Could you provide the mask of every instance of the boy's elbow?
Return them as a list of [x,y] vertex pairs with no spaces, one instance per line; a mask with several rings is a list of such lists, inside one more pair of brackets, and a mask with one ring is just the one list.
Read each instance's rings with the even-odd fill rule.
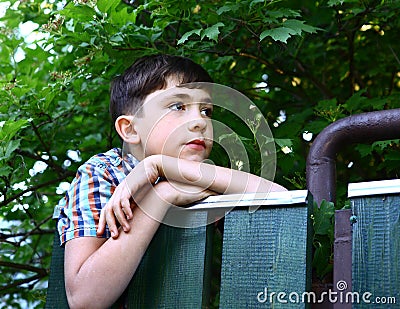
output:
[[66,288],[66,292],[68,303],[70,309],[88,309],[107,308],[97,302],[95,297],[90,297],[89,293],[88,293],[84,291],[75,291],[71,290],[67,285]]
[[69,308],[72,309],[89,309],[87,308],[93,309],[97,308],[101,309],[102,308],[107,308],[103,306],[99,306],[99,304],[94,300],[93,299],[88,302],[78,298],[74,297],[67,297],[68,301]]
[[68,303],[70,309],[74,309],[89,308],[87,303],[86,305],[81,297],[79,297],[78,293],[73,293],[67,286],[66,288],[66,292]]
[[105,294],[100,295],[93,290],[88,290],[87,287],[77,286],[73,287],[67,284],[65,286],[65,290],[67,297],[69,309],[81,309],[85,308],[96,309],[104,309],[109,308],[113,305],[114,301]]

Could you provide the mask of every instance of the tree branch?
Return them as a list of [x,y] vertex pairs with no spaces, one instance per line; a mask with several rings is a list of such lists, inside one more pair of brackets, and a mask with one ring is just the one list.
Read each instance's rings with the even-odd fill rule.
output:
[[46,269],[33,266],[29,265],[22,264],[11,262],[4,261],[0,261],[0,267],[7,267],[16,269],[20,270],[24,270],[37,273],[38,274],[42,276],[42,277],[47,275],[48,273]]
[[3,291],[5,291],[19,286],[33,281],[36,280],[38,280],[42,278],[48,274],[46,272],[46,275],[42,275],[38,274],[24,279],[17,280],[7,285],[0,287],[0,292]]
[[49,181],[39,184],[35,186],[32,186],[10,197],[4,199],[4,201],[0,203],[0,208],[6,205],[22,196],[26,193],[40,189],[47,186],[61,181],[66,179],[66,178],[70,176],[74,176],[76,174],[73,172],[67,172],[66,174],[60,177],[58,177]]
[[51,168],[60,174],[66,173],[65,172],[65,170],[60,166],[56,164],[55,164],[54,160],[46,160],[39,156],[35,154],[20,149],[16,149],[15,152],[16,153],[24,157],[27,157],[33,159],[37,161],[41,161],[45,163]]
[[51,219],[52,219],[53,215],[52,213],[51,215],[50,215],[38,223],[35,222],[35,228],[29,231],[25,234],[21,240],[21,242],[27,239],[29,236],[34,234],[39,235],[43,235],[43,233],[36,233],[37,230],[38,232],[42,231],[41,226],[42,225]]
[[[11,241],[7,239],[19,237],[23,237],[27,236],[27,233],[25,233],[21,232],[21,233],[12,234],[8,234],[0,233],[0,243],[6,243],[14,247],[19,248],[21,247],[21,244],[23,240],[17,241]],[[29,234],[28,236],[37,235],[53,235],[55,231],[55,229],[42,229],[44,230],[39,230]]]
[[57,167],[57,166],[54,161],[52,156],[51,151],[47,144],[44,142],[40,133],[38,127],[37,128],[33,121],[31,121],[31,125],[33,129],[33,130],[38,138],[40,142],[46,151],[49,157],[49,158],[48,162],[52,165],[51,166]]

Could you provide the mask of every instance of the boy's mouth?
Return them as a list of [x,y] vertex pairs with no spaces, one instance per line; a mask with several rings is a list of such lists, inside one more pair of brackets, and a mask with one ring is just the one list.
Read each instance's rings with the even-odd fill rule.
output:
[[189,141],[186,145],[191,147],[192,148],[201,150],[206,148],[206,144],[205,144],[204,140],[196,139],[195,140]]

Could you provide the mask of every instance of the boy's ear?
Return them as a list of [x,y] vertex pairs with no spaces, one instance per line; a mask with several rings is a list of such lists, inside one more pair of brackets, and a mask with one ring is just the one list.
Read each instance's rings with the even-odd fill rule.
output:
[[138,133],[135,128],[135,124],[133,118],[133,116],[121,115],[123,116],[119,116],[115,122],[115,127],[117,132],[122,139],[126,142],[132,144],[138,144],[140,141],[140,137]]

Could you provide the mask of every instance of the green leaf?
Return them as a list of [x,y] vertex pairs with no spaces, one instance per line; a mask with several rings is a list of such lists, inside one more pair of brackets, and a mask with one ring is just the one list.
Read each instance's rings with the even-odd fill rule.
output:
[[373,150],[371,146],[372,145],[360,144],[358,145],[356,145],[355,148],[360,154],[360,155],[362,158],[367,156],[371,154]]
[[280,41],[286,43],[287,43],[287,39],[294,35],[301,35],[302,32],[315,33],[318,28],[309,25],[305,25],[303,21],[295,19],[288,19],[283,22],[281,27],[270,29],[263,31],[260,35],[260,42],[268,36],[269,36],[276,41]]
[[347,111],[351,112],[360,108],[360,106],[364,104],[367,99],[364,95],[366,91],[366,89],[363,89],[357,92],[346,101],[347,102],[342,105],[346,108]]
[[177,45],[184,44],[182,43],[186,42],[191,35],[195,34],[199,36],[200,36],[200,34],[202,30],[203,29],[196,29],[189,31],[182,35],[182,37],[178,40]]
[[332,202],[328,202],[324,200],[323,200],[319,207],[315,202],[314,204],[313,221],[314,233],[320,235],[331,235],[333,231],[333,221],[335,209],[334,205]]
[[77,21],[84,22],[92,21],[95,14],[95,11],[91,8],[87,6],[80,5],[76,5],[71,0],[60,13],[62,15],[73,19]]
[[343,4],[344,0],[329,0],[328,3],[329,6],[335,6],[340,4],[341,5]]
[[281,148],[288,147],[292,147],[293,145],[293,143],[291,139],[283,139],[275,138],[274,140],[279,147]]
[[0,177],[5,177],[3,176],[7,177],[12,171],[12,168],[10,166],[4,165],[6,166],[0,166]]
[[8,159],[10,158],[12,153],[20,146],[20,140],[12,140],[10,141],[5,143],[1,143],[0,148],[0,160]]
[[[363,108],[368,107],[373,107],[374,110],[380,110],[385,109],[385,105],[387,105],[387,99],[385,96],[384,98],[376,97],[374,98],[369,99],[365,101],[364,100],[364,104],[368,106],[364,106],[363,104]],[[368,104],[368,105],[366,104],[367,102]]]
[[391,160],[392,161],[400,161],[400,157],[397,151],[392,151],[388,152],[385,156],[385,161]]
[[15,121],[11,120],[9,120],[5,121],[1,127],[0,125],[0,141],[4,141],[7,142],[11,140],[18,132],[19,130],[27,125],[28,121],[28,120],[23,119]]
[[113,10],[117,7],[120,2],[120,0],[98,0],[97,2],[97,6],[99,10],[105,13],[109,11],[110,9]]
[[318,238],[318,241],[314,241],[315,252],[314,253],[312,264],[316,271],[316,273],[319,278],[323,278],[327,274],[333,270],[333,265],[331,261],[332,259],[332,244],[330,240],[326,237]]
[[252,140],[247,138],[246,138],[237,134],[236,132],[232,132],[232,133],[221,134],[218,138],[218,143],[220,144],[227,143],[247,142]]
[[335,98],[332,99],[322,100],[318,102],[317,107],[316,105],[315,110],[320,111],[332,110],[336,109],[337,105],[337,99]]
[[374,142],[371,146],[372,149],[377,148],[379,148],[381,151],[385,149],[398,142],[398,140],[388,140],[386,141],[378,141]]
[[270,29],[263,31],[260,35],[260,41],[264,40],[267,36],[271,37],[272,39],[276,41],[280,41],[284,43],[287,43],[287,39],[289,38],[296,33],[294,30],[286,27],[280,27],[278,28]]
[[137,10],[135,10],[131,12],[129,12],[127,7],[117,11],[113,10],[110,13],[110,21],[111,19],[113,25],[123,26],[127,24],[128,23],[135,23],[136,21],[137,14]]
[[265,0],[253,0],[252,2],[251,0],[249,7],[252,8],[254,6],[259,3],[265,3]]
[[219,16],[220,15],[226,12],[235,12],[239,9],[239,5],[237,4],[228,4],[230,5],[225,5],[219,8],[216,12]]
[[295,17],[299,17],[302,15],[297,11],[296,11],[289,9],[281,8],[283,9],[279,9],[268,11],[266,15],[271,17],[272,19],[277,20],[282,18]]
[[283,24],[283,26],[287,27],[295,31],[295,34],[300,35],[302,31],[310,33],[315,33],[317,29],[317,28],[314,27],[309,25],[305,25],[303,21],[298,20],[294,19],[287,19]]
[[123,37],[119,34],[116,34],[111,37],[110,38],[110,42],[116,43],[120,43],[124,41]]
[[202,34],[201,35],[201,39],[203,39],[205,37],[209,38],[210,40],[214,40],[216,43],[218,40],[218,36],[220,32],[219,29],[219,27],[223,27],[225,25],[221,22],[216,23],[218,24],[214,24],[214,25],[203,30]]

